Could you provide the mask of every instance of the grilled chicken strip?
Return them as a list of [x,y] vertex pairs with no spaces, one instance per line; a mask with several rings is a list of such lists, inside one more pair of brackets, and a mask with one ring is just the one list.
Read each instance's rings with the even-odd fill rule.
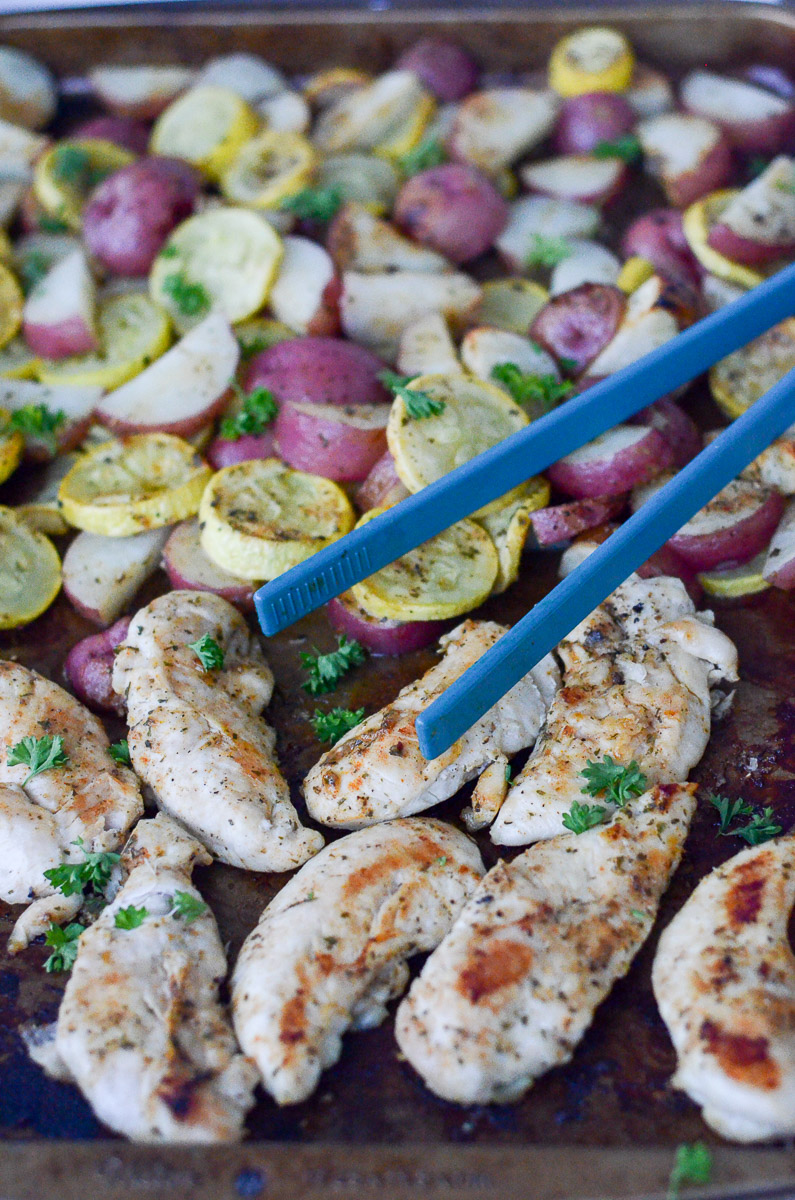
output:
[[[127,699],[130,756],[137,773],[155,792],[159,805],[189,829],[215,857],[234,866],[255,871],[278,872],[298,867],[323,846],[321,833],[302,827],[274,757],[275,733],[259,716],[272,695],[273,677],[256,640],[238,611],[227,601],[208,592],[173,591],[151,602],[133,617],[126,641],[114,660],[113,688]],[[190,645],[206,635],[214,639],[224,652],[223,668],[207,671]]]
[[245,941],[233,974],[231,1011],[241,1048],[257,1063],[265,1087],[280,1105],[297,1103],[311,1096],[323,1070],[338,1060],[344,1031],[374,1027],[385,1018],[387,1001],[403,991],[408,981],[407,957],[434,948],[444,936],[485,870],[476,845],[465,835],[437,819],[400,819],[353,833],[327,847],[293,877],[265,909],[256,928]]
[[[51,924],[75,916],[82,898],[55,893],[43,873],[65,861],[80,861],[83,853],[72,843],[82,837],[86,851],[115,851],[121,848],[128,829],[144,810],[138,782],[131,771],[115,762],[109,752],[109,741],[99,720],[57,684],[12,661],[0,661],[0,898],[9,903],[30,905],[17,921],[10,938],[9,949],[16,953]],[[9,752],[23,739],[62,736],[66,764],[43,771],[25,783],[31,769],[27,765],[8,765]]]
[[[218,986],[226,974],[226,960],[214,918],[207,907],[197,916],[175,912],[175,894],[184,893],[201,904],[201,896],[189,879],[194,865],[212,861],[205,848],[165,814],[138,823],[125,849],[121,864],[130,874],[111,903],[80,937],[77,957],[63,997],[52,1041],[35,1032],[26,1039],[33,1058],[58,1078],[74,1080],[100,1119],[113,1130],[139,1142],[227,1142],[239,1140],[245,1115],[252,1105],[256,1072],[238,1051],[229,1019],[218,999]],[[136,929],[117,928],[116,915],[131,906],[147,913]]]
[[705,750],[711,727],[711,687],[721,679],[737,679],[737,652],[732,642],[711,624],[711,614],[697,613],[681,581],[667,576],[644,580],[633,574],[561,643],[558,650],[564,669],[564,683],[549,707],[546,721],[528,761],[514,782],[490,832],[495,844],[523,845],[564,832],[562,819],[575,800],[582,801],[582,772],[588,761],[601,760],[606,754],[625,766],[635,759],[650,783],[684,781]]
[[652,928],[660,899],[679,861],[694,806],[695,785],[659,785],[614,814],[611,822],[578,835],[562,836],[537,845],[491,869],[468,900],[448,935],[431,955],[397,1012],[396,1036],[403,1053],[435,1094],[463,1104],[515,1101],[545,1072],[568,1061],[592,1020],[595,1009],[629,967]]
[[787,936],[788,918],[795,902],[795,833],[742,851],[708,875],[662,934],[653,969],[654,993],[678,1055],[678,1066],[672,1082],[702,1107],[704,1120],[722,1136],[742,1143],[795,1136],[795,961]]
[[[494,622],[467,620],[439,640],[444,657],[423,676],[402,690],[393,702],[358,725],[321,758],[304,779],[304,792],[308,809],[313,818],[332,827],[355,828],[423,811],[453,796],[463,784],[496,763],[498,776],[504,781],[507,757],[534,743],[548,704],[559,683],[559,671],[549,655],[498,702],[448,751],[429,762],[421,755],[415,728],[415,718],[490,648],[506,630]],[[493,788],[487,787],[481,810],[492,809],[487,821],[502,801],[502,792],[494,799]],[[484,823],[478,811],[469,817],[472,828]]]

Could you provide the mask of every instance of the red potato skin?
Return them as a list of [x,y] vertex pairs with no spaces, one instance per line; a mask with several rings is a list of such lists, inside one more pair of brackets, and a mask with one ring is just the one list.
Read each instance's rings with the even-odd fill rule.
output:
[[441,38],[427,37],[417,41],[399,56],[394,68],[413,71],[425,86],[439,101],[448,102],[460,100],[477,87],[480,69],[473,57],[458,44]]
[[279,402],[289,401],[345,405],[391,403],[391,395],[377,377],[387,368],[387,364],[367,350],[351,342],[330,337],[304,336],[279,343],[251,358],[243,383],[246,392],[260,385],[270,390]]
[[207,460],[216,471],[240,462],[271,457],[275,456],[275,429],[271,427],[260,434],[243,436],[235,440],[224,438],[220,436],[215,437],[209,445],[205,453]]
[[679,468],[691,461],[700,451],[703,445],[700,431],[693,420],[670,397],[664,397],[633,416],[628,423],[648,426],[657,430],[669,444],[673,455],[673,465]]
[[327,609],[329,622],[335,631],[357,641],[376,656],[398,656],[424,648],[436,640],[448,626],[444,621],[434,621],[400,622],[371,616],[361,609],[349,593],[344,593],[328,602]]
[[626,503],[626,494],[614,496],[597,497],[546,507],[530,514],[529,523],[537,546],[542,549],[558,545],[619,516]]
[[728,185],[733,175],[733,162],[730,143],[724,136],[719,139],[701,161],[696,169],[661,181],[670,204],[677,208],[684,209],[702,197]]
[[358,429],[339,420],[337,415],[343,412],[354,416],[357,406],[332,405],[314,406],[310,412],[306,406],[287,401],[280,406],[276,422],[276,452],[290,467],[340,482],[363,482],[387,449],[385,427],[373,429]]
[[144,122],[126,117],[104,115],[90,119],[77,125],[69,134],[70,138],[94,138],[109,141],[140,156],[146,155],[150,135],[149,128]]
[[127,616],[121,618],[106,630],[82,639],[70,651],[64,663],[64,672],[68,683],[77,698],[91,709],[101,712],[111,712],[123,715],[126,710],[124,697],[113,692],[111,680],[115,651],[125,640],[131,619]]
[[200,174],[187,163],[176,159],[152,157],[128,165],[115,172],[94,189],[83,213],[83,232],[88,249],[109,270],[124,276],[145,276],[171,231],[194,212],[202,185]]
[[211,404],[200,411],[182,420],[152,424],[144,424],[120,418],[114,414],[106,414],[102,409],[101,400],[95,414],[96,420],[113,433],[119,436],[127,436],[136,434],[158,432],[184,438],[194,435],[220,416],[228,404],[228,394],[224,393]]
[[795,243],[792,242],[780,245],[772,245],[754,241],[739,235],[727,225],[717,221],[711,228],[707,239],[708,245],[732,261],[752,266],[765,264],[789,255],[795,250]]
[[740,72],[740,77],[763,88],[768,91],[786,100],[795,100],[795,82],[782,68],[766,63],[750,64]]
[[321,295],[319,307],[309,322],[307,328],[307,332],[310,336],[325,337],[335,337],[340,333],[341,327],[340,304],[342,292],[342,279],[336,274],[325,287]]
[[163,566],[173,589],[207,591],[220,596],[244,611],[254,610],[254,595],[259,585],[245,581],[236,582],[224,572],[207,557],[200,544],[200,529],[197,519],[178,524],[169,537],[163,549]]
[[547,476],[554,487],[576,499],[599,498],[623,494],[632,488],[650,480],[672,465],[673,453],[668,443],[656,429],[650,428],[645,438],[608,458],[573,464],[564,460],[553,464],[547,470]]
[[575,365],[570,374],[580,375],[613,338],[622,320],[626,307],[626,297],[616,286],[587,283],[555,297],[541,309],[530,326],[529,336],[558,359],[571,359]]
[[689,566],[699,571],[709,570],[721,566],[739,565],[750,560],[763,550],[770,540],[783,514],[785,500],[776,492],[771,492],[761,506],[749,516],[733,525],[710,534],[692,535],[677,533],[666,544],[678,554]]
[[784,562],[782,566],[773,572],[766,575],[765,577],[772,586],[778,589],[787,591],[795,589],[795,557],[791,557]]
[[58,359],[90,353],[98,349],[99,345],[96,335],[81,317],[74,317],[56,324],[50,325],[34,324],[28,321],[23,321],[23,336],[30,350],[34,353],[50,359]]
[[638,568],[636,573],[642,578],[647,579],[665,576],[672,576],[681,580],[692,600],[697,604],[702,597],[703,589],[698,581],[696,572],[668,545],[664,545],[643,564]]
[[391,452],[387,449],[374,465],[367,477],[357,490],[355,501],[360,512],[365,512],[377,507],[388,507],[406,497],[409,493],[398,476]]
[[624,97],[614,93],[585,93],[568,99],[563,102],[553,138],[554,149],[560,154],[588,154],[600,143],[613,140],[632,131],[637,120],[636,115]]
[[400,190],[394,207],[394,218],[405,233],[458,264],[466,263],[486,252],[506,225],[509,213],[508,204],[486,177],[473,167],[465,164],[449,163],[419,173],[408,180]]
[[681,211],[674,209],[659,208],[645,214],[634,221],[625,232],[621,246],[622,253],[627,257],[640,256],[652,263],[658,274],[674,283],[681,282],[696,288],[700,282],[701,269],[684,235]]

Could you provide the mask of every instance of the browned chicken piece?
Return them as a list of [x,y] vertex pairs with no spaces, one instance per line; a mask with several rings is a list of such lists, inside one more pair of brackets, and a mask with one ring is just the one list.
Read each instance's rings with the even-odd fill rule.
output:
[[701,1106],[704,1120],[724,1137],[744,1143],[795,1136],[795,960],[788,940],[788,922],[795,900],[795,833],[742,851],[704,878],[662,935],[652,971],[655,996],[677,1052],[678,1066],[672,1082]]
[[[82,861],[83,853],[74,843],[81,838],[86,851],[119,851],[132,824],[144,811],[137,779],[131,770],[116,763],[109,753],[109,740],[100,721],[64,689],[33,671],[11,661],[0,661],[0,898],[9,903],[29,905],[14,926],[9,943],[11,952],[19,951],[54,922],[66,921],[78,911],[82,897],[61,895],[44,877],[44,872],[66,861]],[[62,736],[66,762],[28,778],[30,766],[8,764],[9,752],[24,739]]]

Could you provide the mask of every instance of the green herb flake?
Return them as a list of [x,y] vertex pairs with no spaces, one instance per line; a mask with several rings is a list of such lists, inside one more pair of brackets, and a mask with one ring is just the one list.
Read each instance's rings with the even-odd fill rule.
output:
[[772,808],[766,806],[763,811],[754,815],[748,825],[734,830],[734,834],[752,846],[759,845],[779,835],[782,831],[782,826],[774,822],[774,812]]
[[561,237],[549,237],[539,234],[532,235],[530,248],[525,258],[525,264],[528,269],[541,268],[553,268],[572,255],[574,251],[569,241]]
[[81,192],[87,192],[108,177],[111,172],[110,168],[93,165],[89,152],[81,147],[67,144],[56,147],[52,161],[52,173],[57,180]]
[[204,286],[199,282],[192,283],[187,280],[184,274],[178,273],[166,275],[163,280],[162,289],[182,314],[189,317],[200,316],[207,312],[210,307],[210,297]]
[[63,750],[64,740],[61,735],[36,737],[31,736],[25,737],[10,749],[7,756],[8,766],[23,765],[29,767],[30,771],[21,786],[26,787],[29,782],[40,773],[66,765],[69,761],[68,756]]
[[12,412],[9,423],[10,428],[17,430],[29,439],[42,442],[51,455],[57,454],[57,430],[66,422],[66,415],[62,410],[52,411],[45,403],[24,405]]
[[265,336],[261,334],[256,334],[244,335],[238,334],[237,339],[240,349],[241,361],[245,363],[258,354],[268,349],[271,344]]
[[447,856],[441,856],[435,860],[437,865],[443,866],[447,864]]
[[51,258],[42,251],[31,250],[22,257],[19,263],[18,271],[23,292],[27,297],[49,272],[51,264]]
[[122,930],[132,930],[140,927],[149,915],[148,910],[144,907],[136,908],[133,904],[127,907],[119,909],[115,912],[114,923],[115,927]]
[[44,213],[39,216],[37,220],[38,229],[42,232],[57,234],[68,232],[69,228],[67,223],[58,217]]
[[593,149],[591,154],[598,159],[618,158],[629,165],[638,161],[642,155],[642,147],[638,137],[630,132],[614,139],[600,141]]
[[513,769],[511,763],[505,765],[504,777],[506,784],[510,784],[512,777]]
[[309,673],[309,680],[302,685],[304,690],[314,696],[334,691],[342,678],[352,669],[365,661],[367,656],[365,649],[356,640],[348,640],[343,633],[338,640],[338,649],[327,654],[317,654],[300,653],[301,664]]
[[75,894],[84,895],[89,888],[96,895],[103,895],[107,886],[113,866],[120,860],[119,853],[104,851],[95,852],[87,850],[81,836],[71,843],[79,848],[83,854],[83,861],[78,863],[66,862],[44,872],[44,875],[56,890],[60,890],[65,897]]
[[209,633],[206,633],[194,643],[188,643],[188,648],[194,651],[200,661],[202,667],[204,671],[224,669],[224,654],[223,650],[216,640],[211,637]]
[[186,924],[190,924],[207,911],[208,905],[190,893],[178,890],[174,892],[171,913],[176,918],[184,919]]
[[580,834],[603,823],[607,812],[605,806],[584,804],[575,800],[567,813],[563,815],[562,821],[565,828],[576,834]]
[[402,376],[390,371],[386,370],[379,373],[378,378],[395,396],[402,399],[409,417],[416,420],[423,419],[440,414],[446,407],[445,402],[434,398],[426,392],[412,389],[407,386],[412,377]]
[[326,713],[317,710],[311,719],[316,735],[321,742],[327,742],[333,745],[363,720],[365,711],[363,707],[356,710],[343,709],[338,707]]
[[752,816],[754,807],[741,798],[734,799],[718,794],[710,794],[707,798],[709,803],[717,809],[720,821],[719,834],[726,836],[732,836],[730,827],[733,821],[742,816]]
[[578,369],[578,364],[576,360],[568,357],[560,356],[558,360],[561,369],[571,374],[576,372]]
[[573,390],[573,384],[568,381],[559,381],[554,374],[549,373],[542,375],[522,372],[516,364],[511,362],[503,362],[492,367],[491,377],[503,384],[515,401],[523,407],[540,407],[542,411],[548,411],[570,395]]
[[629,910],[631,916],[635,919],[641,922],[645,922],[650,919],[650,915],[641,910],[633,908]]
[[676,1149],[674,1164],[670,1174],[667,1200],[678,1200],[682,1186],[689,1183],[698,1184],[706,1184],[710,1181],[713,1164],[713,1154],[703,1142],[690,1144],[681,1144]]
[[326,188],[307,188],[283,199],[280,205],[281,209],[294,213],[300,220],[312,220],[325,223],[330,221],[336,214],[343,202],[343,197],[339,188],[333,187]]
[[76,958],[78,949],[78,941],[85,928],[82,924],[74,922],[63,928],[52,923],[45,936],[45,945],[52,947],[52,952],[44,962],[44,969],[49,973],[63,972],[71,970]]
[[447,156],[443,145],[438,139],[430,138],[423,140],[411,150],[398,158],[397,163],[404,176],[410,177],[428,169],[441,165],[446,162]]
[[631,797],[643,794],[648,784],[647,778],[640,770],[635,759],[626,767],[614,761],[608,754],[601,763],[588,761],[585,768],[580,774],[587,781],[582,789],[583,793],[594,796],[603,796],[609,801],[623,808]]
[[122,739],[109,747],[109,752],[111,756],[119,765],[131,767],[131,762],[128,739]]
[[171,243],[163,246],[163,247],[159,252],[159,257],[163,259],[169,259],[179,257],[180,251],[178,245]]
[[231,386],[242,403],[242,409],[235,417],[225,418],[221,423],[219,433],[224,440],[237,440],[243,436],[260,434],[275,418],[278,412],[278,405],[272,393],[264,387],[256,387],[247,395],[234,379]]

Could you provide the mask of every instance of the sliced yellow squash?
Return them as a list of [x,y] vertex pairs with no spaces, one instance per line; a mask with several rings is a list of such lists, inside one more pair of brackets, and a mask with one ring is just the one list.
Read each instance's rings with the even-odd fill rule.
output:
[[[374,617],[406,621],[446,619],[461,615],[476,607],[490,594],[499,570],[498,553],[491,538],[483,527],[473,520],[464,520],[454,525],[353,587],[353,595],[358,604]],[[360,520],[360,525],[381,514],[386,509],[373,509]]]
[[0,349],[0,377],[11,379],[35,379],[41,360],[31,352],[23,338],[19,336],[13,339]]
[[410,113],[388,137],[374,146],[374,153],[392,160],[398,160],[418,145],[435,111],[436,105],[434,100],[428,93],[420,96]]
[[33,185],[35,196],[48,215],[62,221],[72,229],[80,230],[82,211],[89,192],[107,175],[134,161],[135,155],[112,142],[101,139],[86,139],[60,140],[44,153],[36,164]]
[[212,473],[210,468],[188,443],[177,437],[160,433],[155,433],[108,441],[85,454],[71,469],[61,483],[58,494],[59,505],[66,520],[75,527],[106,536],[130,536],[146,529],[158,528],[187,518],[196,513],[205,487]]
[[217,472],[208,483],[199,508],[202,548],[216,564],[244,579],[266,580],[274,578],[345,534],[353,527],[355,518],[350,502],[340,487],[328,479],[291,469],[276,458],[243,462]]
[[150,142],[150,153],[184,159],[198,167],[212,180],[217,181],[236,157],[243,145],[257,134],[261,123],[256,113],[242,97],[230,89],[215,86],[193,87],[180,96],[160,115],[153,129]]
[[4,482],[13,472],[21,460],[24,449],[24,438],[21,432],[9,427],[11,414],[5,409],[0,409],[0,483]]
[[484,284],[476,316],[476,324],[519,334],[526,336],[529,326],[550,298],[546,288],[535,282],[521,277],[512,277],[489,281]]
[[771,585],[762,575],[768,552],[767,549],[748,562],[733,568],[715,570],[699,573],[697,577],[705,592],[709,595],[725,599],[738,598],[767,590]]
[[489,534],[496,547],[498,555],[498,573],[493,586],[493,594],[500,594],[518,578],[520,564],[532,512],[544,507],[549,503],[551,489],[545,478],[539,476],[529,479],[521,488],[522,494],[511,498],[507,504],[481,518],[479,522]]
[[271,225],[257,213],[238,208],[216,208],[190,218],[175,230],[153,265],[150,275],[150,295],[168,311],[178,331],[185,333],[207,315],[211,308],[217,308],[234,324],[255,314],[264,306],[276,277],[283,255],[282,241]]
[[[411,416],[405,400],[398,395],[393,403],[387,429],[387,440],[400,479],[411,492],[416,492],[493,446],[529,423],[528,414],[501,389],[491,384],[462,375],[428,374],[412,380],[408,389],[422,394],[443,407],[438,413],[419,419]],[[508,497],[500,497],[475,515],[481,515],[502,507]]]
[[220,184],[223,193],[231,202],[256,208],[271,209],[278,208],[283,200],[308,186],[316,159],[316,153],[308,139],[299,133],[265,130],[241,147],[240,151],[221,177]]
[[790,318],[775,326],[745,346],[716,363],[709,371],[710,388],[716,403],[732,419],[737,418],[795,366],[795,318]]
[[303,85],[303,95],[312,104],[322,107],[334,102],[348,92],[372,83],[372,76],[366,72],[356,68],[334,67],[321,70],[310,77]]
[[615,29],[599,26],[581,28],[560,40],[553,49],[548,64],[549,86],[564,98],[595,92],[621,92],[629,88],[634,67],[634,53],[628,40]]
[[244,362],[259,353],[281,342],[292,339],[298,336],[297,332],[281,322],[271,318],[255,317],[236,325],[235,333],[241,348],[241,357]]
[[0,262],[0,348],[4,347],[14,338],[21,328],[24,303],[24,298],[20,286],[15,277],[6,265]]
[[55,547],[46,537],[34,531],[9,508],[0,506],[0,629],[11,629],[27,624],[43,613],[53,602],[61,587],[61,562]]
[[43,359],[37,361],[35,372],[38,379],[49,384],[76,386],[97,386],[111,391],[140,373],[168,349],[171,339],[171,323],[165,310],[144,293],[131,292],[110,297],[100,305],[98,316],[98,331],[102,348],[99,352],[55,361]]
[[631,294],[656,273],[654,265],[647,259],[640,256],[633,256],[625,260],[615,284],[626,294]]
[[704,267],[714,275],[747,288],[754,287],[779,268],[778,264],[768,269],[753,268],[733,261],[711,247],[707,240],[711,229],[730,202],[738,193],[738,189],[727,189],[714,192],[694,202],[683,214],[683,231],[692,251]]

